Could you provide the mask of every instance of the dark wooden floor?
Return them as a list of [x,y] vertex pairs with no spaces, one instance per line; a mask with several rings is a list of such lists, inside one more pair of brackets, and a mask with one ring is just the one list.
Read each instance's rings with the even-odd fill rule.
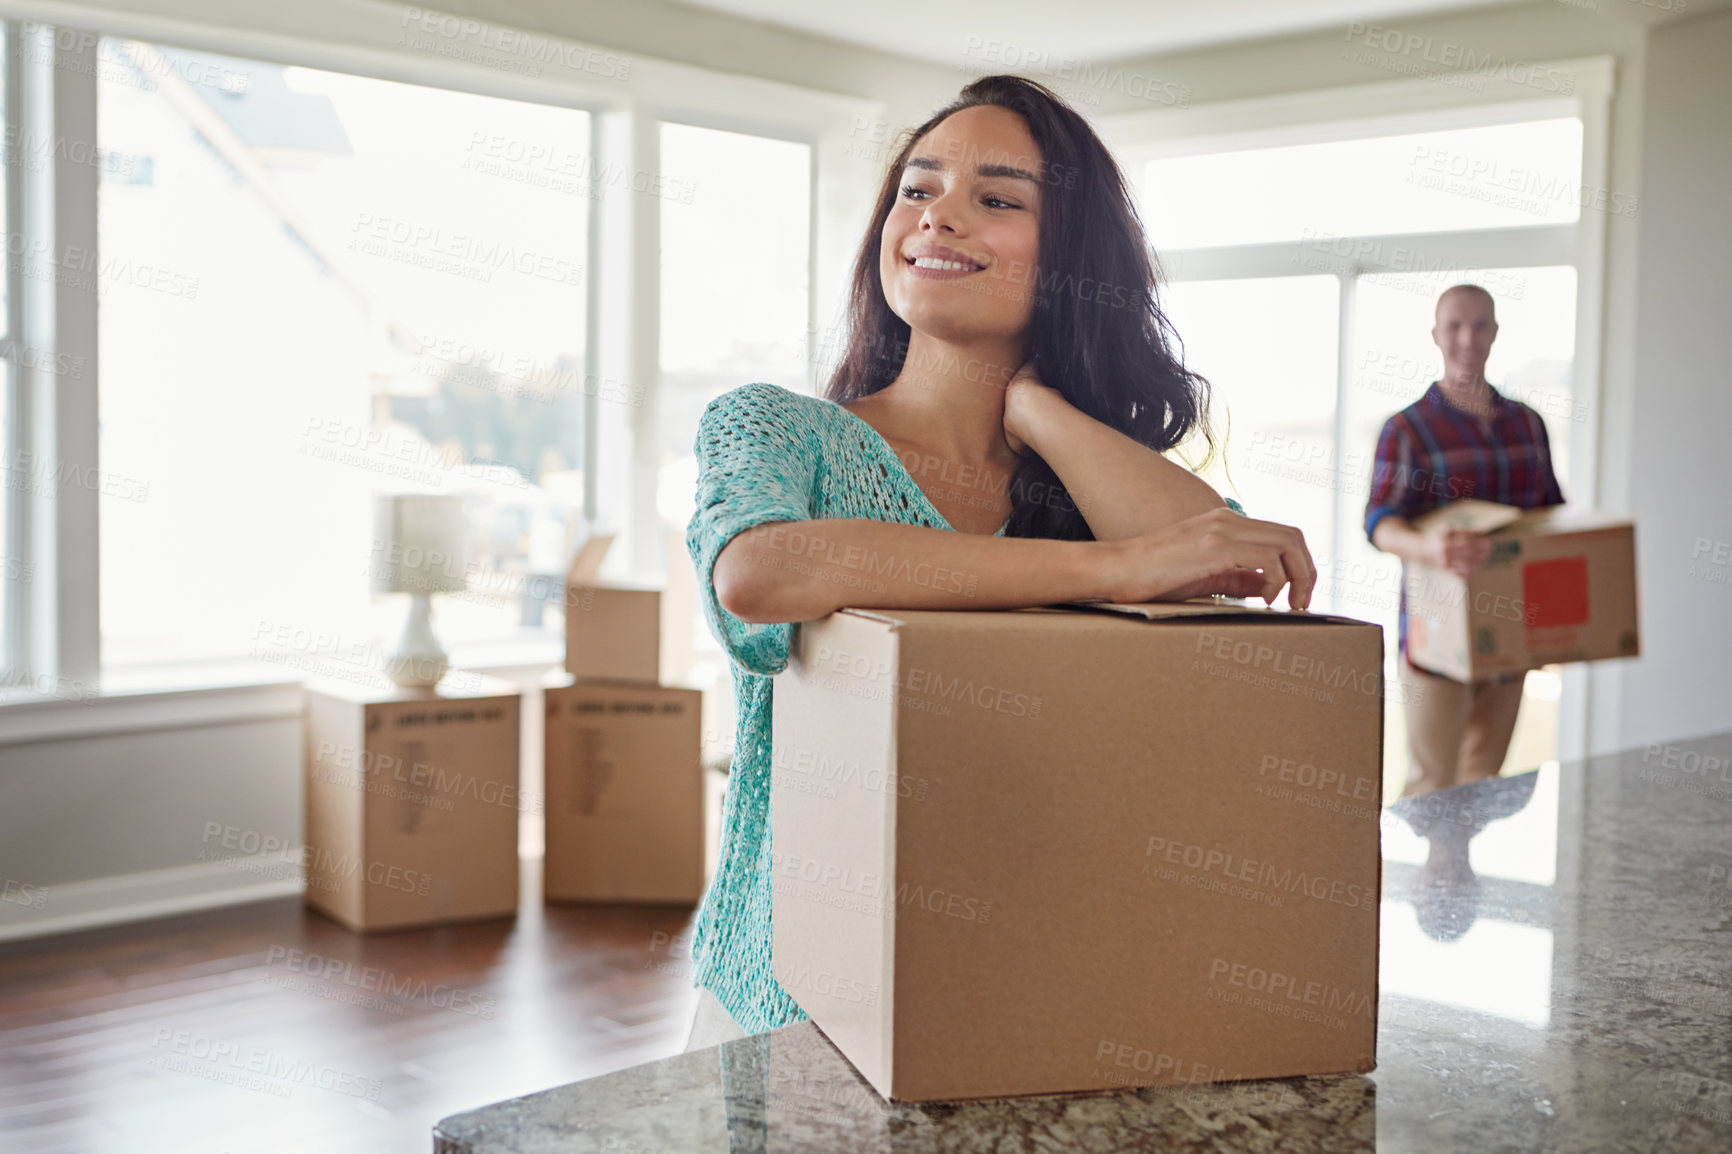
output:
[[359,937],[288,899],[0,946],[0,1150],[7,1154],[278,1154],[393,1154],[431,1150],[431,1125],[448,1114],[671,1055],[682,1048],[696,997],[683,953],[666,942],[686,929],[693,911],[675,907],[540,907],[537,860],[526,864],[524,902],[518,919]]

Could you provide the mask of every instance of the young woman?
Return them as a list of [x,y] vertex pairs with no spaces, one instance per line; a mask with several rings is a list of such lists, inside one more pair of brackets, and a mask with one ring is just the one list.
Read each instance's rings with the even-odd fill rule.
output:
[[1215,594],[1275,598],[1287,586],[1292,607],[1305,608],[1315,582],[1314,564],[1298,529],[1244,517],[1196,475],[1162,456],[1195,429],[1207,439],[1207,386],[1175,357],[1141,223],[1117,164],[1084,120],[1041,84],[1011,75],[978,79],[910,136],[891,163],[853,268],[847,349],[822,399],[762,383],[746,384],[712,401],[698,425],[696,509],[686,534],[712,628],[733,659],[738,726],[717,870],[697,915],[691,950],[701,999],[688,1047],[705,1045],[806,1017],[770,974],[771,849],[768,830],[772,676],[786,667],[793,626],[847,606],[995,610],[1093,598],[1127,603]]

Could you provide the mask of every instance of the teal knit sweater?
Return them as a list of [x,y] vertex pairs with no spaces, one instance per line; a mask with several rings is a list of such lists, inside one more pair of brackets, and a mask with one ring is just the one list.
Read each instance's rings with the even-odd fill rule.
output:
[[709,989],[741,1028],[756,1034],[807,1016],[771,976],[771,872],[769,823],[773,676],[787,667],[794,624],[746,624],[717,601],[712,568],[723,547],[738,533],[764,522],[839,518],[866,519],[952,529],[908,473],[899,457],[873,426],[837,403],[762,383],[750,383],[712,400],[700,419],[695,441],[698,468],[696,509],[685,534],[707,620],[731,659],[737,716],[734,756],[724,799],[718,865],[697,913],[691,948],[696,983]]
[[698,469],[695,512],[685,534],[709,626],[731,658],[737,716],[735,749],[723,806],[718,866],[697,912],[691,947],[694,982],[710,990],[741,1028],[754,1034],[808,1017],[771,976],[771,877],[769,807],[771,803],[772,677],[787,667],[794,624],[747,624],[721,607],[714,590],[713,565],[725,545],[737,534],[763,522],[845,518],[912,524],[955,531],[910,476],[899,457],[872,425],[837,403],[763,383],[749,383],[715,398],[702,413],[695,440]]

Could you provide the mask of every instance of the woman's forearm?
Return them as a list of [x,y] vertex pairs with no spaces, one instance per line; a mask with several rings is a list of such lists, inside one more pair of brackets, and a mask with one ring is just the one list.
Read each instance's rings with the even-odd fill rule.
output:
[[926,609],[1001,609],[1114,596],[1110,547],[1100,543],[986,536],[869,519],[822,519],[797,522],[767,522],[737,534],[718,555],[712,577],[720,605],[745,622],[764,623],[814,620],[845,606]]
[[1018,416],[1017,433],[1054,469],[1098,541],[1120,540],[1149,533],[1226,504],[1208,482],[1145,445],[1076,409],[1053,388],[1030,389]]

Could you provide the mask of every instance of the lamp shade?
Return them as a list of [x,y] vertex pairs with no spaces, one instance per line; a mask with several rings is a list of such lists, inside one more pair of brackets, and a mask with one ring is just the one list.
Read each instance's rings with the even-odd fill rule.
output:
[[379,592],[448,593],[466,589],[467,557],[467,530],[463,496],[414,494],[410,495],[376,495],[371,573],[373,590]]

